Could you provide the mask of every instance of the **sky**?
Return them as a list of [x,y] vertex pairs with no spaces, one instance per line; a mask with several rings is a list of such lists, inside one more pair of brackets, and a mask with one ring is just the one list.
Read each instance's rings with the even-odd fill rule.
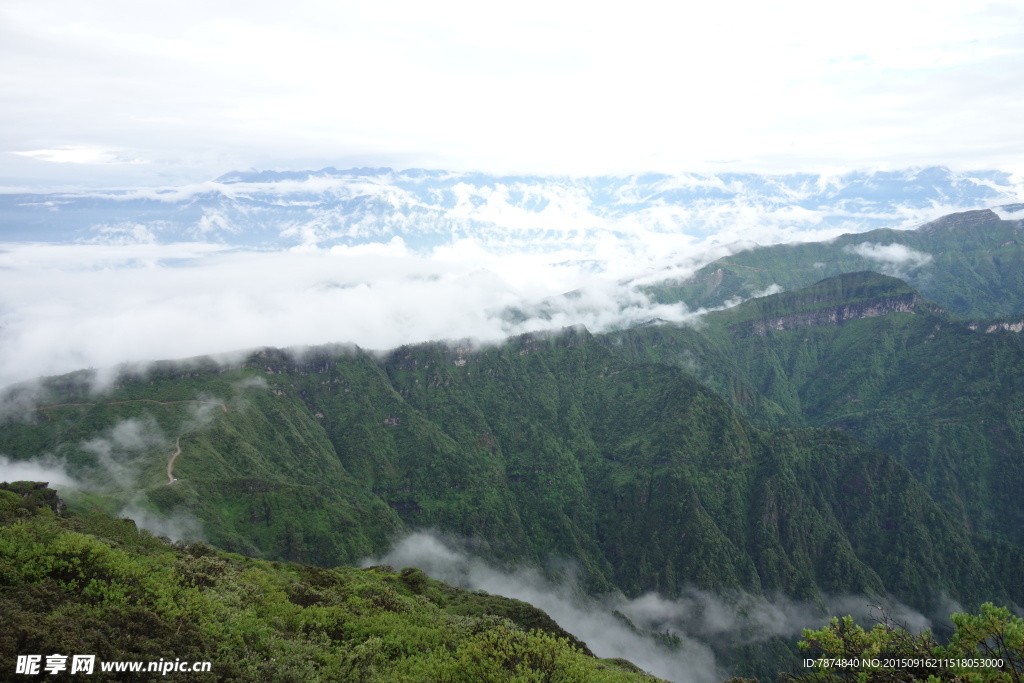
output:
[[810,1],[693,3],[633,2],[629,4],[527,1],[509,5],[469,2],[217,2],[134,3],[123,0],[4,0],[0,13],[0,186],[164,185],[206,180],[237,168],[286,169],[369,166],[587,175],[641,171],[806,171],[827,168],[900,168],[938,164],[960,169],[1021,170],[1024,110],[1024,5],[1018,2],[878,1],[839,4]]

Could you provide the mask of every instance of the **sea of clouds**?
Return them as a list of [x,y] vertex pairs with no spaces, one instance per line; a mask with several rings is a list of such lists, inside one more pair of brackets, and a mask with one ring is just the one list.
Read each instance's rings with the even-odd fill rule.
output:
[[[682,306],[655,305],[635,287],[643,281],[689,272],[724,249],[681,250],[664,239],[634,245],[612,240],[590,244],[585,250],[536,253],[498,251],[469,240],[438,247],[427,254],[414,253],[397,236],[386,243],[270,251],[240,250],[207,243],[159,245],[7,244],[0,253],[0,385],[86,368],[235,351],[260,346],[280,347],[341,342],[378,350],[428,340],[470,338],[489,343],[517,333],[581,324],[597,331],[657,318],[681,322],[692,314]],[[510,308],[526,314],[509,319]]]
[[[882,174],[860,173],[796,176],[640,176],[581,179],[528,177],[506,178],[452,174],[325,169],[268,181],[260,174],[181,187],[25,195],[0,192],[4,209],[0,227],[0,386],[74,370],[241,351],[257,347],[350,343],[381,350],[407,343],[468,338],[487,344],[515,334],[582,324],[595,333],[657,319],[682,322],[696,314],[683,306],[654,304],[640,286],[687,276],[702,265],[752,245],[818,240],[881,226],[907,228],[953,211],[1012,200],[1020,195],[1018,177],[995,173],[965,176],[943,168]],[[897,274],[929,257],[890,246],[863,244],[856,249]]]

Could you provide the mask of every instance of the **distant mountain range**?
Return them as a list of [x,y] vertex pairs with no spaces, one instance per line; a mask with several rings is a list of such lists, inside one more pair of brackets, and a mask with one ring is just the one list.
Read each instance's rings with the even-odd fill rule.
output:
[[398,171],[386,168],[284,172],[267,171],[231,172],[209,182],[183,187],[97,191],[0,194],[0,239],[11,241],[73,241],[105,243],[211,241],[237,246],[276,248],[303,245],[354,245],[400,237],[411,249],[421,250],[469,237],[512,248],[551,249],[606,233],[627,237],[649,232],[686,234],[698,240],[713,238],[728,241],[769,239],[753,229],[768,227],[781,230],[773,242],[792,238],[793,231],[863,231],[883,227],[910,227],[947,212],[1019,202],[1020,190],[1007,173],[991,171],[963,174],[939,167],[899,171],[774,175],[740,174],[654,174],[581,178],[491,175],[415,169]]

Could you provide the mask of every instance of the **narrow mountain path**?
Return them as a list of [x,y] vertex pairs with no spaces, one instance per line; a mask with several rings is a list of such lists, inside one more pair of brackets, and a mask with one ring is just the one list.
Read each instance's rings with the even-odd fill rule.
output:
[[715,262],[724,265],[743,268],[750,270],[759,271],[763,271],[767,269],[751,266],[727,262],[723,260],[720,260]]
[[181,454],[180,437],[176,438],[176,451],[168,457],[167,467],[168,485],[172,484],[177,480],[173,475],[173,466],[176,459]]

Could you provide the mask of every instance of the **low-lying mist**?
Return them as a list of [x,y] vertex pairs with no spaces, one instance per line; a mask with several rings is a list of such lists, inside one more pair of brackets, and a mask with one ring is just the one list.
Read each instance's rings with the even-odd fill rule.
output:
[[[651,593],[632,599],[619,594],[596,597],[584,596],[571,580],[559,585],[544,577],[536,567],[504,571],[470,554],[459,540],[428,532],[416,532],[398,540],[384,556],[364,560],[362,565],[388,564],[398,568],[413,566],[424,570],[430,577],[470,590],[480,590],[528,602],[548,613],[560,626],[585,642],[599,658],[626,658],[650,673],[677,683],[712,683],[733,677],[732,664],[716,654],[733,645],[744,645],[781,637],[796,642],[804,628],[821,628],[831,615],[853,614],[859,621],[870,622],[874,615],[867,597],[841,596],[827,598],[827,611],[819,605],[798,602],[784,596],[765,597],[738,592],[718,596],[695,588],[686,589],[680,597],[670,599]],[[890,617],[914,631],[931,626],[931,620],[896,602],[885,605]],[[651,634],[675,635],[679,645],[671,646]],[[615,612],[632,622],[634,629]]]

